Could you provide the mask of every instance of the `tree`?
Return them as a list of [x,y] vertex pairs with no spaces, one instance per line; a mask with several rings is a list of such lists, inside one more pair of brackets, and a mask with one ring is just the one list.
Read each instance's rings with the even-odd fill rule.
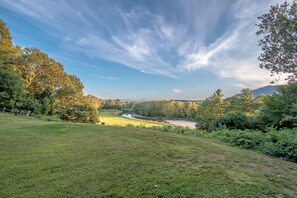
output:
[[100,109],[103,103],[103,100],[98,98],[94,96],[89,94],[90,95],[85,96],[84,99],[86,102],[87,103],[91,106],[98,110]]
[[18,56],[22,53],[22,49],[18,46],[14,46],[12,42],[12,38],[10,34],[10,32],[6,25],[6,23],[2,20],[0,18],[0,68],[1,68],[14,73],[19,73],[18,69],[15,63]]
[[258,43],[262,50],[263,51],[258,58],[261,62],[260,64],[260,68],[264,68],[271,71],[272,75],[282,73],[288,73],[290,76],[287,78],[292,82],[296,82],[297,78],[297,19],[296,10],[297,4],[295,0],[291,6],[286,2],[281,5],[272,6],[268,13],[257,18],[261,21],[257,25],[259,29],[256,34],[262,36],[263,36]]
[[20,68],[22,72],[22,76],[24,80],[25,88],[32,93],[41,93],[45,88],[51,84],[51,83],[50,79],[55,76],[58,75],[58,71],[54,72],[53,70],[53,66],[56,62],[52,59],[45,53],[36,48],[25,48],[24,53],[20,58],[19,63]]
[[46,115],[51,114],[53,112],[55,101],[54,91],[48,87],[42,92],[44,93],[40,94],[40,98],[42,106],[42,113]]
[[202,102],[197,111],[196,116],[196,128],[201,129],[207,130],[209,131],[214,129],[215,127],[215,121],[224,113],[225,109],[225,102],[223,98],[222,90],[218,89],[214,94]]
[[6,23],[2,20],[0,18],[0,56],[7,55],[11,52],[13,51],[12,36],[11,38],[10,32],[6,25]]
[[266,98],[263,105],[260,110],[259,115],[257,119],[263,127],[272,126],[278,128],[284,128],[282,127],[292,128],[297,126],[297,83],[289,83],[288,85],[278,86],[278,92],[271,95]]
[[252,115],[256,109],[257,107],[257,106],[254,99],[253,94],[251,89],[246,88],[241,90],[241,94],[232,97],[228,99],[228,104],[226,108],[226,111],[230,112],[231,111],[240,111],[245,114],[248,115]]
[[7,71],[0,68],[0,106],[8,108],[17,108],[21,106],[22,104],[22,99],[24,96],[24,89],[22,81],[20,78],[14,75]]

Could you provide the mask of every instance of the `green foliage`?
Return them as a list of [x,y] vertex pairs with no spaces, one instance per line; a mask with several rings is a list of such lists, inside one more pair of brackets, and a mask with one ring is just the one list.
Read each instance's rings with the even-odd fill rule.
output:
[[224,102],[222,91],[219,89],[211,96],[202,102],[196,113],[196,119],[197,123],[196,124],[196,128],[199,129],[210,131],[215,129],[215,121],[223,114],[225,110],[224,108],[226,103]]
[[279,86],[278,91],[278,93],[276,93],[266,98],[263,105],[260,110],[259,114],[257,118],[259,121],[261,126],[263,127],[267,126],[271,126],[279,128],[285,128],[283,127],[291,128],[295,127],[297,123],[296,121],[297,115],[297,84],[295,83],[291,83],[283,86]]
[[66,73],[62,65],[37,48],[28,48],[22,49],[19,47],[13,45],[9,30],[4,22],[0,19],[0,105],[5,108],[24,110],[28,110],[35,114],[49,115],[56,114],[60,114],[62,118],[72,121],[79,122],[87,122],[96,123],[99,117],[98,110],[102,105],[102,101],[94,96],[83,96],[83,85],[78,77]]
[[21,109],[28,110],[35,114],[41,114],[42,112],[43,106],[42,108],[42,103],[41,103],[31,94],[27,94],[25,98],[24,96],[23,100],[22,98],[23,104],[20,108]]
[[2,56],[7,54],[13,47],[12,40],[12,36],[11,38],[10,32],[6,25],[6,23],[2,20],[0,18],[0,55]]
[[93,107],[88,104],[83,104],[81,105],[71,105],[62,110],[60,114],[62,119],[74,122],[95,123],[97,123],[99,120],[99,114],[98,109],[93,108]]
[[22,98],[25,96],[23,84],[20,78],[9,72],[0,67],[0,105],[3,107],[14,109],[15,108],[20,108],[22,105]]
[[125,102],[118,99],[114,100],[110,100],[112,99],[108,100],[105,100],[103,105],[102,108],[103,109],[114,109],[118,110],[127,109],[125,108],[130,109],[134,103],[135,102]]
[[288,129],[278,130],[271,128],[265,134],[261,131],[249,130],[221,130],[203,134],[204,137],[209,137],[213,138],[218,139],[229,144],[233,146],[237,146],[242,148],[249,149],[257,150],[265,154],[281,158],[288,161],[297,162],[297,129]]
[[42,106],[42,114],[47,115],[53,113],[54,106],[55,102],[55,97],[54,93],[55,94],[53,90],[48,87],[42,92],[44,93],[40,94],[40,98]]
[[241,111],[232,111],[225,114],[219,118],[215,121],[215,126],[219,128],[223,126],[230,130],[235,129],[240,129],[242,130],[252,128],[252,120]]
[[195,113],[200,103],[196,102],[191,102],[193,101],[186,102],[171,100],[167,101],[165,100],[161,100],[159,101],[150,101],[139,103],[137,103],[133,104],[132,109],[133,113],[145,116],[165,118],[177,118],[188,119],[193,120],[195,117]]
[[282,158],[283,159],[294,162],[297,162],[297,134],[296,129],[294,130],[287,130],[277,131],[273,130],[265,135],[267,135],[267,139],[268,139],[265,143],[264,140],[259,148],[259,150],[262,152],[269,155]]
[[297,61],[296,57],[297,49],[296,43],[297,39],[297,32],[296,23],[297,19],[296,10],[297,4],[294,0],[290,6],[286,1],[280,5],[272,6],[268,13],[257,18],[260,19],[260,23],[257,25],[259,29],[256,34],[262,36],[259,42],[259,46],[261,46],[263,52],[258,58],[261,62],[260,67],[271,71],[272,74],[286,73],[290,74],[289,79],[293,82],[297,80]]
[[251,115],[254,113],[258,106],[256,103],[256,101],[254,99],[253,94],[251,89],[242,89],[240,95],[231,97],[232,98],[226,99],[227,106],[226,104],[226,112],[233,111],[240,111],[247,115]]

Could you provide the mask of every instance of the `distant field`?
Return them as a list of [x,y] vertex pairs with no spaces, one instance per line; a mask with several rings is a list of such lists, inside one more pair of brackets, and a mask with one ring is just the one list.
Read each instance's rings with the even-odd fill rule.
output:
[[128,126],[126,125],[141,126],[149,127],[156,126],[163,126],[165,123],[164,124],[160,122],[147,120],[132,118],[125,118],[118,115],[119,111],[103,111],[101,112],[100,113],[100,122],[104,122],[106,124],[104,125],[113,126]]
[[219,197],[297,197],[297,164],[265,156],[255,152],[231,147],[218,142],[206,139],[131,127],[122,127],[56,122],[49,122],[19,118],[0,114],[0,197],[124,197]]

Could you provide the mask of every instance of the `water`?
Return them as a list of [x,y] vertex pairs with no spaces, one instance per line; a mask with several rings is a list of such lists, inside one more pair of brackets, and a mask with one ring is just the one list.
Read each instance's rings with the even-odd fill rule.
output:
[[195,129],[196,122],[194,122],[183,120],[164,120],[167,122],[171,124],[184,127],[188,127],[192,129]]
[[121,114],[122,117],[129,118],[133,118],[132,114]]
[[[188,127],[192,129],[193,129],[197,128],[195,127],[196,123],[194,122],[183,120],[164,120],[165,122],[175,125],[184,127]],[[129,118],[133,118],[135,117],[131,114],[121,114],[122,117]]]

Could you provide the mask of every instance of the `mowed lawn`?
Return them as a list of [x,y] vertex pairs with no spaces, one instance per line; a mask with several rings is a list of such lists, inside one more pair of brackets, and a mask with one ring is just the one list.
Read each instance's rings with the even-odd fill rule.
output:
[[201,138],[130,127],[120,127],[80,124],[47,122],[43,121],[19,118],[0,114],[0,197],[137,197],[288,197],[297,197],[297,164],[270,157],[251,151],[230,147],[221,143]]
[[103,122],[106,124],[104,125],[113,126],[126,126],[130,125],[137,126],[143,126],[147,127],[158,126],[163,126],[165,123],[155,121],[147,120],[132,118],[125,118],[118,115],[119,111],[104,111],[100,112],[100,120],[101,124]]

